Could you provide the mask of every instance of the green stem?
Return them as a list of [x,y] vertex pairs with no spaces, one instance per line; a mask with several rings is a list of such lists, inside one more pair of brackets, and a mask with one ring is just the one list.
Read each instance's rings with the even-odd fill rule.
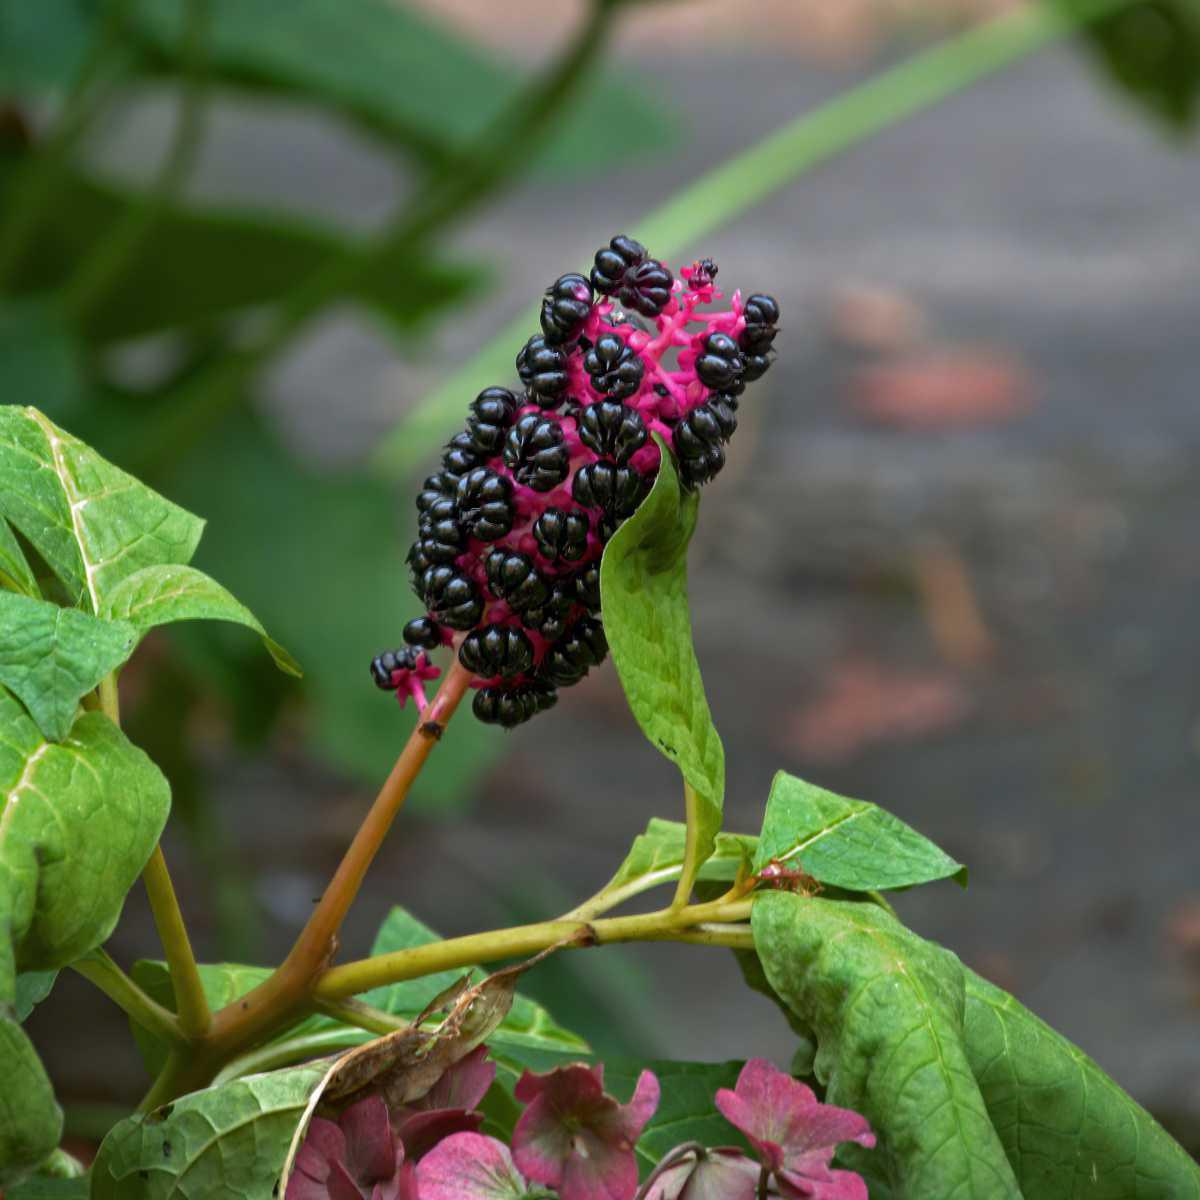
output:
[[180,1026],[185,1036],[190,1040],[202,1038],[209,1028],[212,1018],[188,935],[170,875],[160,845],[156,847],[142,875],[156,926],[170,972]]
[[218,1086],[243,1076],[280,1068],[349,1049],[362,1044],[365,1040],[361,1032],[344,1029],[329,1029],[315,1033],[269,1042],[227,1062],[213,1077],[211,1086]]
[[71,964],[72,969],[95,985],[134,1021],[154,1036],[173,1044],[183,1044],[185,1040],[176,1016],[145,993],[115,962],[103,948],[98,948]]
[[203,45],[211,14],[209,0],[188,0],[185,26],[180,49],[183,74],[173,137],[153,185],[128,210],[86,259],[66,289],[63,301],[71,315],[82,322],[105,298],[172,202],[176,199],[191,170],[203,134],[203,103],[206,82],[203,69]]
[[748,926],[735,924],[749,919],[750,901],[741,901],[731,904],[703,904],[632,916],[600,919],[590,922],[555,920],[477,934],[411,948],[334,967],[324,973],[314,988],[314,997],[320,1001],[350,996],[387,984],[472,965],[531,954],[587,933],[588,937],[580,945],[638,941],[667,940],[747,948]]
[[[663,258],[674,258],[691,245],[771,195],[806,170],[852,148],[867,139],[1127,4],[1129,0],[1075,0],[1069,14],[1062,5],[1039,3],[1023,6],[986,24],[949,39],[800,116],[706,174],[639,221],[629,231]],[[445,430],[459,419],[463,398],[511,374],[513,352],[537,323],[536,309],[511,323],[381,440],[372,457],[373,468],[384,478],[406,479],[445,438]]]
[[684,859],[672,907],[682,909],[689,901],[699,865],[699,798],[693,787],[685,780],[685,795],[686,829]]
[[363,275],[385,259],[402,264],[406,255],[421,253],[430,239],[511,181],[524,166],[544,129],[563,113],[568,96],[584,82],[607,40],[618,5],[610,0],[593,0],[589,15],[568,47],[483,133],[469,149],[438,172],[379,236],[338,254],[282,299],[269,326],[256,342],[199,374],[160,408],[161,415],[146,426],[126,457],[135,474],[159,468],[197,439],[243,397],[248,382],[264,363],[290,343],[331,300],[352,292]]
[[0,232],[0,291],[6,287],[20,267],[31,239],[48,207],[62,168],[67,158],[109,96],[109,89],[98,83],[118,44],[129,13],[136,0],[111,0],[106,6],[103,20],[87,55],[64,101],[61,112],[33,162],[28,165],[15,187],[9,214]]
[[364,1002],[353,999],[331,1000],[318,999],[315,1003],[316,1010],[347,1024],[383,1036],[411,1026],[411,1022],[374,1007]]

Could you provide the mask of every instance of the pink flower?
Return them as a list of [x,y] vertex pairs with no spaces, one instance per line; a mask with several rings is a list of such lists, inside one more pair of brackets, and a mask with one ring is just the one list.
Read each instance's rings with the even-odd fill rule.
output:
[[632,1200],[639,1184],[634,1148],[640,1133],[658,1106],[660,1088],[656,1078],[650,1070],[641,1072],[630,1104],[622,1105],[603,1091],[603,1065],[572,1064],[538,1076],[526,1070],[513,1092],[519,1101],[529,1104],[514,1128],[512,1143],[515,1163],[528,1178],[559,1190],[561,1200]]
[[387,1106],[382,1098],[376,1094],[347,1107],[336,1122],[317,1117],[311,1121],[287,1185],[285,1200],[418,1200],[414,1164],[405,1161],[404,1148],[392,1132]]
[[869,1148],[875,1146],[875,1138],[865,1118],[855,1112],[820,1103],[811,1089],[762,1059],[748,1060],[740,1073],[735,1090],[721,1089],[716,1094],[716,1107],[755,1147],[763,1164],[774,1174],[784,1196],[815,1197],[819,1200],[867,1200],[867,1188],[861,1177],[853,1172],[831,1169],[830,1162],[839,1143],[851,1140]]
[[725,1148],[707,1149],[693,1143],[679,1147],[665,1155],[657,1169],[638,1194],[640,1200],[756,1200],[761,1166],[738,1150]]
[[514,1163],[508,1148],[496,1139],[471,1132],[461,1132],[453,1135],[441,1142],[423,1158],[417,1169],[421,1200],[520,1200],[527,1195],[527,1185]]

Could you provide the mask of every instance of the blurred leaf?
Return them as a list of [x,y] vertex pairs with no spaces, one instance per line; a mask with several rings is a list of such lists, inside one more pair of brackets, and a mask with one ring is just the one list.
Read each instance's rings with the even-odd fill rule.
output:
[[826,1086],[826,1102],[853,1109],[867,1118],[879,1140],[876,1149],[842,1152],[847,1165],[858,1171],[866,1163],[902,1196],[962,1196],[1020,1200],[1021,1193],[970,1068],[963,1042],[963,971],[955,955],[914,935],[874,904],[812,899],[778,891],[757,895],[751,912],[755,945],[770,985],[817,1038],[815,1074]]
[[713,851],[721,824],[725,782],[723,746],[711,718],[693,645],[687,594],[687,548],[695,526],[699,497],[682,493],[669,448],[656,434],[662,461],[653,487],[634,515],[620,526],[605,548],[600,570],[605,634],[631,710],[647,739],[677,766],[699,798],[698,863],[703,863]]
[[[274,301],[297,286],[340,254],[362,244],[329,227],[283,214],[214,208],[169,209],[158,218],[102,304],[92,306],[82,325],[87,336],[103,341],[137,337],[168,328],[194,324],[241,309]],[[54,200],[38,226],[34,244],[23,257],[15,288],[22,292],[43,292],[63,285],[89,253],[141,198],[136,192],[79,173],[63,172]],[[373,262],[353,296],[385,317],[398,330],[409,333],[438,308],[458,304],[481,284],[481,273],[475,268],[443,264],[410,255],[402,264],[383,258]],[[10,172],[0,202],[10,193],[15,172]]]
[[[222,82],[281,93],[299,100],[325,104],[426,161],[439,162],[468,145],[502,112],[521,87],[522,77],[486,52],[404,4],[382,0],[293,0],[284,7],[272,0],[212,0],[213,18],[206,53],[211,73]],[[547,143],[540,161],[550,169],[598,170],[660,148],[668,141],[671,127],[660,105],[646,101],[630,80],[610,75],[588,88],[557,137]],[[146,0],[136,9],[136,27],[161,69],[178,70],[176,54],[181,42],[183,0]]]
[[[1194,0],[1138,0],[1090,26],[1084,42],[1090,47],[1106,75],[1128,97],[1173,132],[1180,133],[1193,128],[1200,106],[1200,9]],[[1079,0],[1051,0],[1070,13],[1079,7]]]
[[102,1143],[92,1170],[91,1200],[255,1200],[272,1196],[293,1136],[311,1094],[325,1073],[325,1066],[295,1068],[251,1076],[219,1087],[193,1092],[149,1114],[131,1117],[115,1126]]
[[137,631],[127,621],[102,619],[83,612],[8,592],[0,592],[0,625],[6,633],[0,647],[0,682],[18,696],[47,740],[62,741],[70,731],[81,696],[93,690],[105,676],[125,662],[136,645]]
[[57,1147],[62,1132],[62,1113],[54,1098],[53,1087],[30,1041],[18,1023],[0,1011],[0,1102],[0,1188],[16,1182],[34,1169]]
[[12,96],[22,92],[63,88],[70,82],[82,63],[90,41],[92,17],[84,0],[0,0],[0,95]]
[[1181,1146],[1086,1055],[1000,989],[965,970],[966,1001],[965,1020],[966,1051],[996,1129],[1015,1170],[1025,1200],[1160,1200],[1177,1200],[1200,1196],[1200,1169]]
[[35,1006],[47,997],[52,989],[58,973],[56,970],[20,972],[16,979],[15,1006],[18,1021],[23,1022],[30,1014]]
[[0,510],[32,543],[75,598],[97,612],[119,582],[140,567],[164,563],[186,563],[194,551],[204,524],[99,456],[92,449],[52,423],[35,408],[0,407]]
[[257,632],[275,663],[284,673],[298,677],[302,675],[300,667],[284,648],[272,639],[255,616],[226,589],[201,571],[188,566],[167,564],[143,568],[124,579],[108,597],[106,609],[108,617],[132,624],[141,634],[158,625],[185,620],[219,620],[241,624]]
[[[391,491],[376,482],[346,474],[319,473],[295,463],[269,436],[253,414],[241,412],[196,449],[172,477],[173,494],[207,514],[211,525],[196,562],[224,581],[294,653],[306,669],[304,685],[312,706],[310,745],[341,770],[378,785],[386,777],[414,722],[414,714],[374,687],[368,674],[371,657],[398,644],[404,622],[422,610],[410,589],[402,551],[411,537],[401,526]],[[452,752],[434,752],[421,776],[413,798],[443,808],[460,800],[486,764],[502,750],[503,738],[495,729],[466,718],[455,726]]]
[[32,404],[58,423],[68,423],[79,414],[85,400],[85,383],[80,361],[79,347],[66,320],[50,300],[38,296],[20,300],[9,300],[0,305],[0,403]]
[[39,587],[23,551],[6,519],[0,516],[0,587],[33,598],[38,598],[40,594]]
[[854,892],[899,888],[951,877],[965,887],[967,870],[917,831],[876,805],[841,797],[781,771],[773,781],[753,867],[757,872],[773,859],[788,860],[795,857],[804,871],[824,883]]
[[90,1182],[87,1176],[68,1178],[48,1177],[40,1174],[24,1181],[20,1184],[5,1191],[5,1200],[88,1200],[90,1193]]

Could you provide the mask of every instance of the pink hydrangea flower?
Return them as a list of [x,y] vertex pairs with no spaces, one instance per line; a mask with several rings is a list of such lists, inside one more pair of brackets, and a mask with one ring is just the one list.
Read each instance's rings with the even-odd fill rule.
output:
[[603,1090],[603,1065],[574,1064],[539,1075],[526,1071],[515,1088],[515,1098],[528,1105],[515,1127],[512,1140],[514,1163],[530,1179],[557,1189],[562,1200],[632,1200],[639,1184],[634,1147],[639,1135],[656,1110],[661,1089],[652,1071],[641,1072],[632,1100],[624,1106]]
[[837,1145],[850,1140],[870,1149],[876,1142],[867,1120],[856,1112],[820,1103],[811,1089],[762,1059],[748,1060],[741,1072],[734,1090],[720,1089],[716,1096],[716,1107],[755,1147],[763,1164],[774,1175],[784,1196],[816,1197],[820,1200],[868,1200],[866,1183],[855,1173],[829,1167]]
[[738,1150],[730,1148],[706,1149],[696,1144],[679,1147],[665,1155],[659,1166],[638,1194],[638,1200],[756,1200],[761,1172],[760,1165]]
[[515,1165],[508,1147],[496,1139],[471,1132],[461,1132],[453,1135],[438,1144],[422,1160],[417,1169],[421,1200],[523,1200],[528,1195],[527,1184]]
[[405,1160],[404,1146],[393,1134],[386,1102],[376,1094],[346,1108],[336,1123],[320,1117],[313,1118],[297,1155],[285,1194],[285,1200],[418,1200],[415,1166]]
[[458,1132],[478,1130],[484,1121],[483,1113],[474,1111],[495,1079],[496,1065],[487,1061],[488,1051],[486,1046],[480,1046],[447,1070],[423,1097],[392,1112],[392,1123],[410,1161],[416,1161],[443,1139]]

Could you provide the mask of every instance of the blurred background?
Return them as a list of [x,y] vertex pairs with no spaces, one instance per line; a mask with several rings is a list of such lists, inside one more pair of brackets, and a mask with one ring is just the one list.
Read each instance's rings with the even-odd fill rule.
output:
[[[691,568],[697,650],[728,758],[727,826],[754,833],[776,768],[890,808],[971,867],[970,890],[942,884],[897,898],[902,914],[1075,1040],[1194,1149],[1200,1141],[1200,639],[1200,364],[1200,164],[1192,125],[1200,99],[1200,6],[1192,0],[757,0],[755,4],[459,0],[0,0],[0,382],[5,403],[30,403],[210,522],[195,562],[230,587],[306,667],[300,684],[282,677],[244,630],[182,625],[154,635],[121,680],[127,728],[171,776],[175,804],[166,849],[202,958],[275,962],[304,920],[412,721],[371,684],[366,668],[416,610],[403,566],[415,489],[483,383],[509,384],[542,288],[622,231],[678,264],[712,255],[725,286],[776,294],[784,312],[777,365],[748,395],[727,470],[706,492]],[[637,732],[610,664],[512,735],[458,722],[391,837],[345,930],[344,955],[361,955],[391,903],[401,903],[449,935],[555,915],[603,884],[650,815],[682,816],[678,777]],[[684,946],[559,955],[532,976],[530,989],[603,1052],[705,1058],[791,1055],[786,1023],[742,984],[732,957]],[[136,1100],[146,1083],[120,1018],[67,972],[30,1024],[78,1134]],[[109,947],[124,965],[157,947],[138,888]],[[737,161],[785,125],[788,137]]]

